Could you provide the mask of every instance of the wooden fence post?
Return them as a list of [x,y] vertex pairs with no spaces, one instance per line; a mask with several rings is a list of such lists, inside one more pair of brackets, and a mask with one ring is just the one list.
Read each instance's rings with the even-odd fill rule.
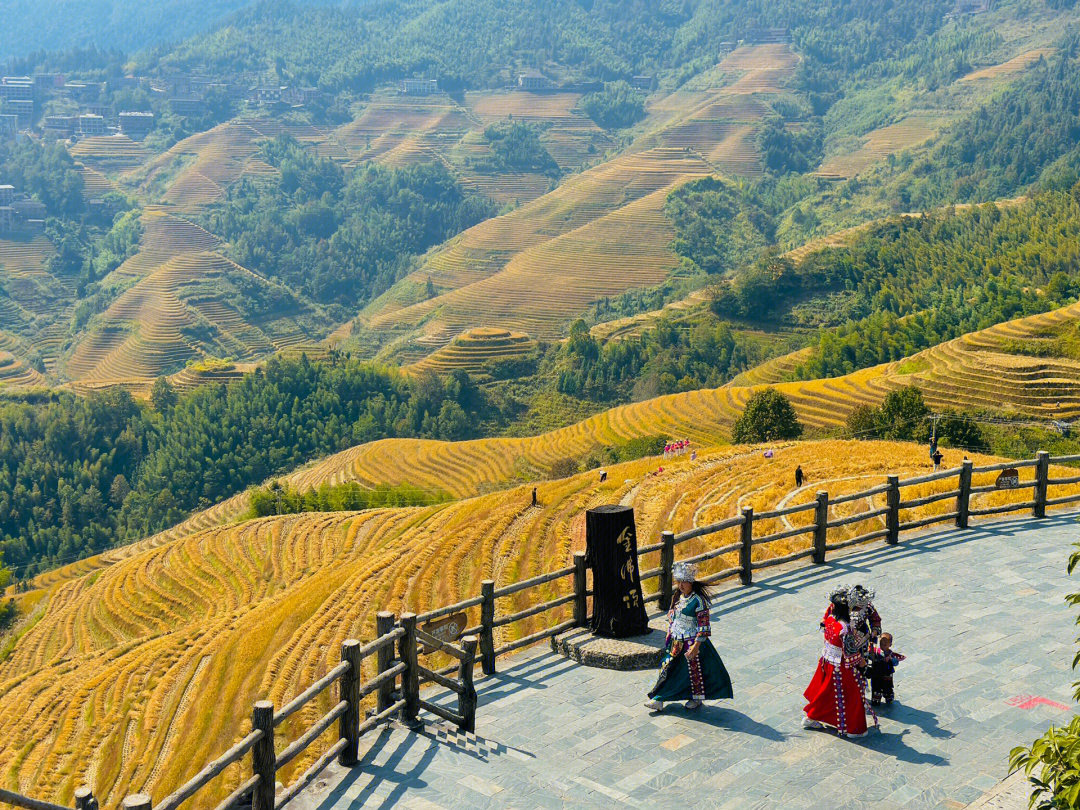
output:
[[[381,713],[390,707],[393,702],[394,683],[392,679],[378,687],[377,694],[376,712]],[[394,629],[395,621],[394,613],[387,611],[379,611],[376,615],[376,632],[377,638],[382,638]],[[393,666],[394,656],[394,644],[388,644],[377,650],[377,674],[382,674]]]
[[661,534],[660,565],[660,572],[658,582],[658,606],[661,611],[665,611],[671,605],[673,588],[674,542],[674,532],[664,530]]
[[818,491],[816,494],[814,542],[813,563],[822,565],[826,559],[827,531],[829,504],[827,491]]
[[752,583],[752,562],[753,518],[753,507],[747,506],[742,508],[743,522],[741,526],[740,571],[740,580],[743,585],[748,585]]
[[1044,518],[1046,511],[1049,465],[1049,452],[1040,450],[1037,454],[1036,475],[1036,482],[1034,490],[1034,500],[1033,515],[1037,518]]
[[493,624],[495,616],[495,599],[494,592],[495,584],[493,580],[484,580],[481,584],[481,594],[482,598],[481,609],[481,632],[479,642],[482,661],[482,670],[485,675],[490,675],[496,672],[494,644],[494,631]]
[[96,800],[93,794],[92,789],[88,786],[82,786],[75,791],[74,796],[76,810],[96,810]]
[[467,635],[462,638],[462,645],[465,652],[465,658],[461,660],[459,668],[459,677],[463,690],[459,695],[458,704],[459,712],[463,719],[462,729],[468,732],[475,732],[475,723],[477,704],[477,695],[474,684],[473,677],[475,662],[475,654],[479,639],[474,635]]
[[574,609],[574,621],[576,627],[585,627],[588,623],[587,600],[587,575],[586,556],[584,552],[575,552],[573,556],[574,562],[574,590],[575,594]]
[[339,764],[350,768],[358,762],[359,731],[360,721],[360,672],[362,660],[360,653],[360,641],[353,639],[348,639],[342,643],[341,660],[349,664],[348,669],[339,678],[339,699],[348,703],[345,711],[339,719],[339,733],[341,738],[345,740],[345,745],[339,755]]
[[403,613],[400,620],[405,633],[400,640],[399,659],[406,665],[406,669],[401,676],[403,698],[405,703],[402,713],[402,722],[410,726],[414,726],[418,723],[419,701],[419,676],[417,656],[418,656],[416,631],[417,622],[415,613]]
[[151,810],[152,804],[150,796],[146,794],[132,794],[124,798],[122,804],[123,810]]
[[965,458],[959,476],[959,492],[956,503],[956,527],[963,529],[968,528],[969,520],[970,500],[973,462]]
[[262,731],[263,737],[253,746],[252,753],[253,773],[259,777],[258,783],[255,787],[252,796],[252,810],[274,810],[276,791],[276,757],[274,743],[273,703],[269,701],[259,701],[254,704],[252,718],[252,729]]
[[899,508],[900,500],[899,477],[895,475],[888,475],[887,480],[888,489],[886,493],[888,511],[886,516],[887,530],[886,540],[888,544],[897,544],[899,537]]

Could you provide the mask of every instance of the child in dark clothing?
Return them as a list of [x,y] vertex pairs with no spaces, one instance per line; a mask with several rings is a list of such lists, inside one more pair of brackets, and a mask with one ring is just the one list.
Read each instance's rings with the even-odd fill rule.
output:
[[893,637],[888,633],[881,633],[878,647],[872,648],[870,657],[871,703],[878,706],[883,700],[886,705],[890,705],[894,699],[894,691],[893,676],[896,666],[906,657],[892,650]]

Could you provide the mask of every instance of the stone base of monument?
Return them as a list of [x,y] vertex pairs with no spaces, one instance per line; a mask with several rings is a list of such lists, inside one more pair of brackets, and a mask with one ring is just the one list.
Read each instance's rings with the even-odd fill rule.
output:
[[649,669],[659,666],[666,634],[666,618],[662,616],[650,621],[650,632],[644,635],[620,639],[605,638],[594,636],[588,628],[576,628],[551,638],[551,644],[553,651],[586,666],[623,671]]

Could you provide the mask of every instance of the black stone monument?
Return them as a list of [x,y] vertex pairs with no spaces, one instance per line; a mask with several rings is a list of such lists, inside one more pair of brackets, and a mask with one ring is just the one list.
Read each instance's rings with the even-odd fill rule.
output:
[[639,574],[635,525],[633,508],[619,505],[605,505],[586,511],[586,561],[592,570],[594,595],[591,628],[595,635],[616,638],[622,638],[645,634],[649,631]]

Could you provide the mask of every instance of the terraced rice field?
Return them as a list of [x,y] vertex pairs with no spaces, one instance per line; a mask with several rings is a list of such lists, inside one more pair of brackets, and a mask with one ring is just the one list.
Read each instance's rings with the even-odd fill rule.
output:
[[222,361],[204,361],[189,365],[169,378],[175,389],[182,392],[191,390],[202,385],[214,383],[227,384],[254,370],[257,365],[250,363],[237,363]]
[[[825,442],[784,445],[768,460],[758,448],[727,448],[669,464],[662,475],[653,474],[657,462],[646,460],[615,466],[604,484],[592,472],[538,485],[539,507],[530,507],[530,485],[444,506],[269,518],[198,532],[136,554],[112,566],[54,587],[41,609],[44,613],[0,665],[0,733],[9,744],[0,748],[5,784],[34,796],[70,803],[75,786],[89,782],[106,806],[115,806],[126,793],[146,790],[157,800],[246,732],[251,702],[266,695],[280,706],[335,665],[344,637],[371,638],[375,610],[423,610],[478,593],[480,579],[493,578],[500,585],[564,565],[584,546],[583,511],[612,501],[634,505],[641,543],[653,542],[661,529],[683,530],[734,514],[741,506],[767,507],[809,501],[817,487],[838,495],[879,484],[888,472],[925,472],[924,448],[905,444]],[[569,584],[563,583],[499,601],[499,615],[563,593]],[[234,766],[194,806],[210,806],[248,775]],[[500,644],[564,617],[557,612],[501,629]],[[311,705],[278,731],[290,740],[328,706]],[[755,549],[755,558],[765,559],[806,545],[802,537]],[[681,556],[731,541],[727,536],[699,540],[679,550]],[[863,521],[834,531],[831,542],[876,527]],[[882,504],[858,501],[839,508],[834,516],[865,512]],[[809,485],[800,492],[789,487],[795,465],[802,465]],[[903,517],[949,509],[942,501]],[[758,526],[763,533],[784,527],[775,521]],[[305,756],[289,769],[294,774],[311,760]],[[726,568],[734,561],[720,558],[713,565]]]
[[541,141],[564,172],[577,171],[584,163],[615,145],[615,141],[577,108],[582,96],[578,93],[531,93],[517,90],[506,92],[475,92],[466,94],[466,105],[473,116],[484,126],[510,119],[536,124],[542,126]]
[[[467,329],[486,323],[544,338],[559,334],[564,323],[596,299],[617,294],[630,288],[660,283],[677,261],[668,247],[674,232],[662,211],[668,190],[680,182],[709,174],[709,165],[681,150],[659,149],[622,156],[571,178],[554,191],[506,215],[481,223],[432,253],[404,285],[383,296],[361,319],[371,329],[423,328],[422,335],[436,348]],[[408,307],[410,291],[430,277],[437,288],[451,291]]]
[[345,149],[355,163],[379,158],[392,165],[404,165],[408,163],[430,161],[436,153],[444,151],[456,143],[470,130],[476,127],[476,121],[469,116],[468,111],[446,96],[412,97],[386,94],[375,96],[355,120],[333,131],[331,140]]
[[246,362],[309,340],[283,312],[276,322],[256,326],[213,290],[242,276],[261,285],[269,282],[230,261],[214,249],[220,245],[216,237],[188,221],[157,206],[144,209],[142,250],[122,264],[105,282],[126,287],[100,318],[82,335],[64,362],[63,372],[79,391],[119,385],[141,392],[146,390],[156,377],[179,370],[190,360],[225,356]]
[[319,146],[327,136],[321,129],[290,127],[268,119],[238,118],[185,139],[151,161],[138,173],[141,190],[182,212],[193,212],[224,198],[228,187],[244,176],[265,176],[275,174],[274,168],[257,157],[259,143],[282,132]]
[[83,138],[69,148],[70,154],[78,161],[94,170],[106,173],[118,173],[134,169],[144,164],[149,156],[145,148],[125,135],[109,135]]
[[62,349],[67,332],[66,319],[75,301],[75,278],[52,275],[48,269],[49,261],[56,252],[53,246],[45,236],[37,236],[29,240],[0,240],[0,280],[6,294],[0,298],[0,324],[13,339],[17,336],[21,347],[6,346],[0,338],[0,349],[8,349],[20,357],[25,357],[31,348],[45,363],[50,371]]
[[42,272],[48,261],[55,253],[55,249],[50,241],[44,236],[36,236],[28,240],[16,240],[0,239],[0,273],[17,275]]
[[690,317],[704,309],[710,299],[708,290],[697,290],[683,298],[672,302],[659,309],[596,324],[590,330],[591,335],[601,340],[617,340],[636,335],[655,326],[658,320],[665,319],[677,321]]
[[791,379],[797,367],[811,356],[813,352],[813,347],[808,347],[772,359],[735,377],[727,386],[734,387],[766,385],[773,385]]
[[113,183],[100,172],[80,164],[77,167],[82,177],[84,186],[83,191],[84,197],[89,200],[101,198],[107,193],[116,189]]
[[977,69],[963,76],[960,81],[969,82],[1007,77],[1020,73],[1032,66],[1041,58],[1047,58],[1054,52],[1052,48],[1038,48],[1026,51],[1002,63]]
[[26,364],[17,357],[9,352],[0,350],[0,390],[7,388],[30,387],[36,387],[45,385],[46,381],[44,376]]
[[817,172],[822,176],[852,178],[892,154],[921,145],[933,138],[950,119],[950,115],[937,111],[912,113],[899,122],[871,131],[865,135],[861,147],[850,153],[834,155],[825,160]]
[[487,365],[497,361],[520,358],[530,353],[536,344],[527,334],[496,328],[479,327],[468,331],[454,339],[451,343],[425,358],[420,362],[407,368],[414,371],[432,371],[441,375],[457,370],[463,370],[475,376],[483,374]]
[[[569,178],[557,188],[510,213],[478,225],[430,254],[416,272],[368,308],[358,319],[368,329],[395,336],[397,356],[412,357],[442,348],[456,335],[481,323],[549,339],[561,336],[566,324],[596,300],[663,281],[677,262],[669,246],[674,233],[662,210],[667,194],[677,184],[721,170],[749,176],[761,171],[753,142],[756,124],[771,110],[760,96],[780,91],[797,64],[797,58],[784,44],[739,48],[723,62],[726,85],[706,91],[679,92],[650,104],[650,118],[631,151]],[[466,103],[472,115],[481,122],[514,119],[544,121],[551,148],[567,133],[590,133],[575,106],[580,99],[573,93],[536,94],[508,92],[467,95]],[[418,300],[428,277],[442,294],[431,299]]]
[[798,57],[785,45],[743,46],[728,54],[712,72],[720,86],[705,90],[679,90],[668,96],[652,100],[649,106],[650,120],[645,123],[646,134],[637,141],[637,147],[667,146],[692,150],[705,158],[725,174],[752,176],[760,174],[761,168],[754,140],[757,125],[772,112],[765,99],[770,94],[781,92],[798,65]]

